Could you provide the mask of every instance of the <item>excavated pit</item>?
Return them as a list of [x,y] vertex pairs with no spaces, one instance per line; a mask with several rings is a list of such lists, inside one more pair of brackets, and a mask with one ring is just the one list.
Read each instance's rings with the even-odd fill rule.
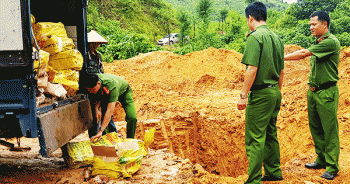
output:
[[[130,59],[117,61],[104,65],[106,72],[124,77],[130,84],[133,89],[138,118],[137,138],[142,138],[143,131],[152,128],[156,128],[155,141],[150,148],[159,149],[166,148],[180,157],[189,159],[194,163],[199,163],[208,172],[190,180],[193,182],[225,182],[232,183],[243,182],[247,177],[247,171],[248,163],[244,146],[245,126],[245,112],[237,110],[238,95],[243,85],[245,66],[240,63],[242,55],[234,51],[210,48],[205,50],[179,56],[169,52],[162,51],[143,54]],[[285,62],[285,77],[282,92],[283,96],[282,105],[277,124],[281,155],[281,166],[285,182],[307,182],[323,183],[324,181],[320,176],[325,171],[315,170],[308,170],[303,167],[305,163],[314,161],[316,157],[314,146],[308,124],[306,95],[308,88],[307,82],[309,70],[309,58],[301,60]],[[340,89],[340,95],[338,115],[339,119],[341,144],[341,168],[337,182],[347,182],[350,178],[347,169],[350,161],[347,157],[350,153],[348,149],[350,131],[348,123],[350,105],[348,88],[350,68],[350,59],[347,50],[342,50],[339,71],[340,80],[338,84]],[[296,45],[289,45],[284,47],[286,54],[303,48]],[[116,113],[116,119],[122,120],[124,115],[119,107]]]

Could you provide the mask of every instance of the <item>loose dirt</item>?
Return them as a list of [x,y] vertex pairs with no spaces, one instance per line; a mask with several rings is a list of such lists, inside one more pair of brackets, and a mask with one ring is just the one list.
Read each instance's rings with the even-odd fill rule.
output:
[[[132,88],[138,117],[138,127],[136,131],[136,137],[142,139],[143,131],[152,128],[156,128],[155,142],[151,145],[149,155],[143,159],[141,169],[131,178],[121,178],[108,183],[243,183],[247,178],[247,172],[248,162],[246,156],[244,143],[245,119],[245,112],[237,110],[238,95],[242,87],[244,76],[245,66],[240,63],[242,55],[234,51],[210,48],[205,50],[179,56],[169,52],[161,51],[142,54],[127,60],[121,60],[108,64],[104,64],[105,72],[110,73],[124,77],[130,84]],[[350,65],[350,47],[341,52],[339,70],[339,84],[340,95],[338,115],[341,150],[340,159],[340,171],[334,181],[325,180],[320,177],[325,170],[311,170],[304,167],[304,163],[313,162],[316,158],[313,142],[308,125],[306,93],[308,88],[307,83],[309,68],[309,58],[301,60],[285,62],[285,77],[282,92],[283,96],[282,105],[277,124],[281,155],[281,167],[284,180],[276,183],[348,183],[350,179],[349,169],[350,165],[350,153],[349,149],[350,129],[348,122],[350,115],[349,85]],[[69,169],[64,165],[60,150],[47,158],[40,158],[37,153],[38,145],[37,140],[22,138],[21,145],[26,143],[34,148],[29,152],[16,153],[10,152],[4,147],[0,146],[1,166],[7,170],[0,172],[0,183],[83,183],[83,168],[77,169]],[[125,123],[123,119],[124,114],[119,105],[115,113],[115,121],[120,126],[119,131],[125,135]],[[287,45],[284,53],[289,53],[303,48],[296,45]],[[75,138],[77,140],[87,140],[87,132]],[[98,183],[97,178],[89,180],[89,183]],[[23,162],[14,162],[19,159]]]

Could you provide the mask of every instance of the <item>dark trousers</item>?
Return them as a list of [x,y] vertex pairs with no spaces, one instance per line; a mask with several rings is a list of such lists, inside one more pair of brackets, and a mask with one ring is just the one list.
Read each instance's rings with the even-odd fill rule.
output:
[[[90,138],[95,135],[96,135],[100,128],[100,127],[97,123],[96,124],[97,120],[92,121],[94,122],[92,127],[88,130],[89,136]],[[113,115],[112,117],[109,124],[108,123],[108,127],[106,129],[108,128],[108,133],[111,132],[116,132],[116,133],[118,132],[113,121]],[[107,134],[106,133],[106,131],[103,131],[103,135]]]
[[[93,121],[93,125],[88,131],[89,136],[90,138],[95,135],[96,135],[100,128],[100,125],[98,125],[98,121],[96,117],[95,108],[94,104],[91,100],[90,103],[92,111]],[[112,132],[118,132],[114,123],[113,118],[113,114],[108,125],[106,129],[108,129],[108,131],[107,133]],[[101,125],[104,118],[107,107],[108,104],[105,104],[101,103],[102,114]],[[105,135],[107,131],[103,131],[103,135]]]

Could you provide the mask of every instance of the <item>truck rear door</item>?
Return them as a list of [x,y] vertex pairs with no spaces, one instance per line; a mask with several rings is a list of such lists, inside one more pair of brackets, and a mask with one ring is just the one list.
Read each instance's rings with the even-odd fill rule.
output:
[[85,73],[85,68],[87,48],[86,10],[87,0],[0,0],[0,78],[0,138],[7,138],[20,137],[24,136],[30,138],[39,138],[41,148],[40,153],[44,156],[51,154],[52,152],[66,144],[70,140],[86,130],[91,126],[92,117],[89,100],[82,93],[72,98],[42,107],[36,107],[35,95],[37,88],[37,81],[35,78],[35,70],[33,66],[33,60],[37,57],[35,52],[33,52],[33,44],[32,39],[34,38],[31,27],[31,14],[35,17],[35,22],[59,22],[63,23],[68,34],[75,42],[75,49],[79,50],[84,59],[83,69],[79,73]]

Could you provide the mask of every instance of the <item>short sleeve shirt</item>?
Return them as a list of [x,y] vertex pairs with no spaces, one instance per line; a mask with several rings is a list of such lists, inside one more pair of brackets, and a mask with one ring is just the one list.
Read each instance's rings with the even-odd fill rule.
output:
[[281,70],[285,69],[284,68],[284,45],[280,38],[276,34],[269,30],[268,25],[262,25],[257,27],[253,32],[249,34],[247,39],[246,46],[241,63],[248,65],[256,66],[258,69],[256,77],[253,85],[277,84],[280,76]]
[[331,33],[327,32],[320,39],[316,40],[315,44],[307,49],[313,54],[310,59],[310,69],[309,78],[308,82],[310,86],[316,87],[327,82],[336,82],[339,80],[338,73],[338,69],[340,49],[340,44],[337,38]]
[[[97,94],[104,96],[100,98],[104,99],[107,95],[108,103],[110,103],[118,101],[119,97],[126,91],[129,85],[126,80],[125,80],[121,77],[110,74],[96,74],[99,76],[101,84],[101,88],[100,91],[102,91]],[[98,96],[95,96],[95,98],[99,98]]]

